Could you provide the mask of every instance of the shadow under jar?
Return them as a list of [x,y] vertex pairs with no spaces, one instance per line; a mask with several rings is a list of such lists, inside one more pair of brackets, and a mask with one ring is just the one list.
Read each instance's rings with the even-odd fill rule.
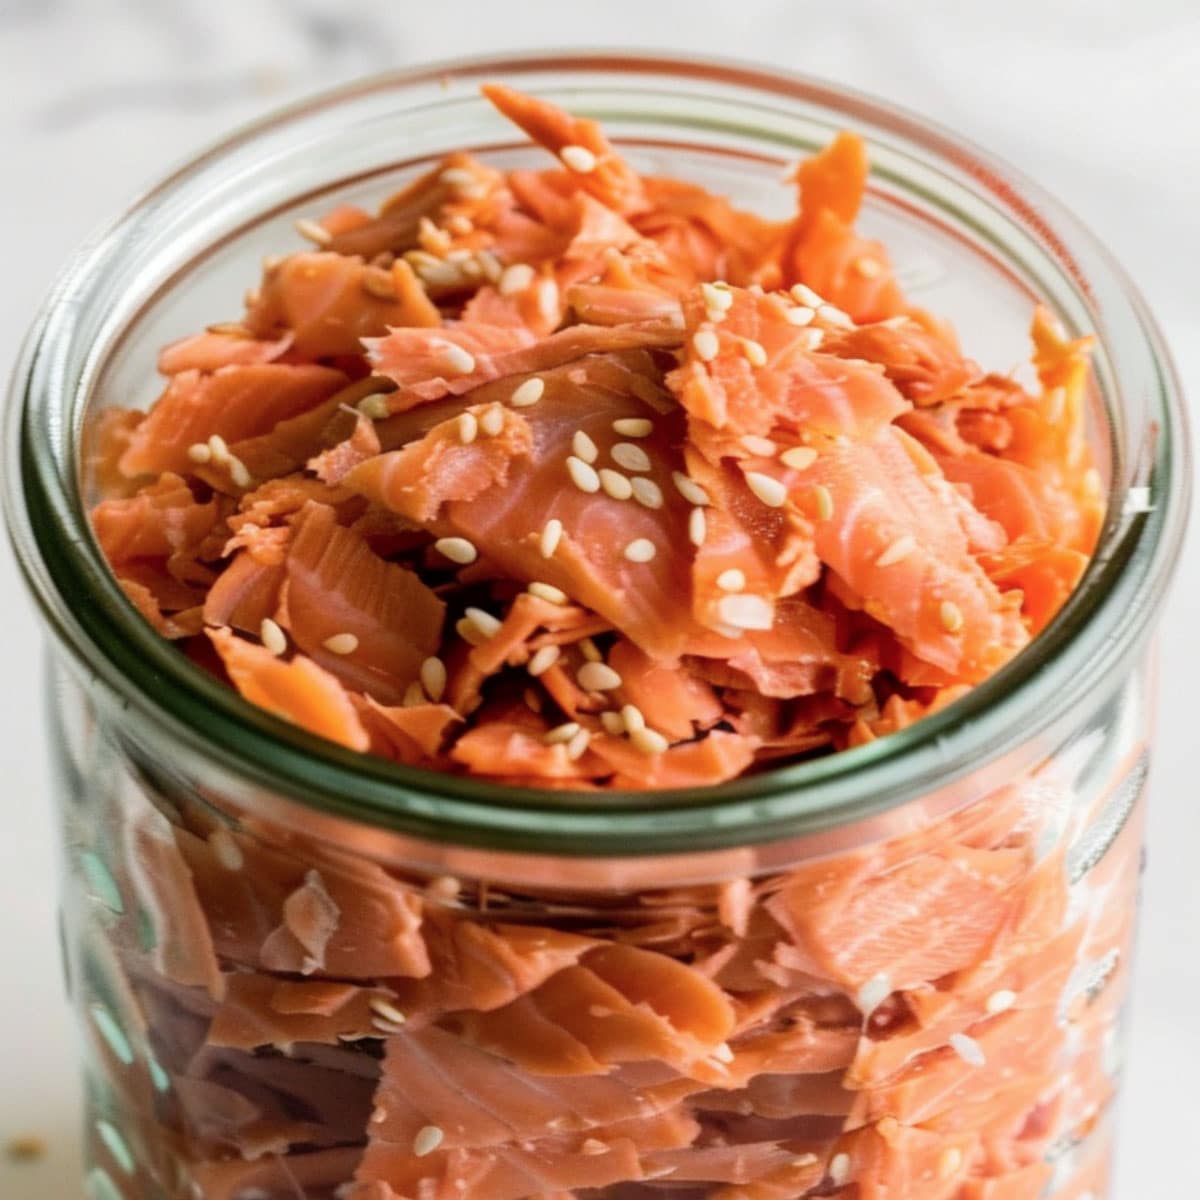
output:
[[[824,84],[727,65],[585,57],[477,62],[383,77],[304,104],[241,133],[172,176],[80,251],[37,320],[16,375],[6,470],[9,525],[51,635],[49,698],[64,860],[63,921],[69,983],[84,1040],[89,1186],[95,1200],[523,1200],[781,1200],[812,1195],[877,1200],[1080,1200],[1105,1197],[1140,867],[1153,675],[1148,640],[1178,550],[1187,503],[1186,444],[1179,395],[1157,333],[1124,275],[1064,210],[1026,181],[938,129]],[[874,170],[863,226],[888,244],[914,301],[953,316],[965,345],[982,359],[1019,362],[1032,305],[1045,302],[1073,335],[1096,332],[1091,425],[1110,500],[1100,546],[1083,583],[1050,628],[998,675],[944,711],[869,745],[692,793],[550,795],[426,773],[338,749],[247,705],[163,643],[120,594],[88,530],[87,436],[106,407],[153,400],[157,347],[227,309],[262,255],[288,243],[293,219],[342,203],[372,204],[453,149],[505,166],[537,161],[476,93],[483,79],[501,79],[600,120],[639,169],[690,178],[769,214],[785,203],[780,168],[849,126],[868,138]]]

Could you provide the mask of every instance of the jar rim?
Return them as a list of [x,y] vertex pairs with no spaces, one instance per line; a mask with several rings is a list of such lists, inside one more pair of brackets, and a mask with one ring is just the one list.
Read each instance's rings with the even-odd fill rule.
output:
[[[4,497],[9,527],[27,581],[57,639],[126,707],[163,727],[186,753],[217,760],[229,776],[324,812],[436,842],[511,849],[554,855],[659,854],[771,841],[851,823],[937,790],[1026,743],[1082,697],[1101,687],[1141,644],[1159,605],[1182,543],[1190,486],[1186,421],[1180,388],[1159,332],[1135,288],[1099,242],[1047,194],[1003,163],[921,117],[825,82],[746,63],[690,60],[657,54],[591,53],[463,59],[376,76],[309,98],[254,122],[194,158],[145,194],[71,260],[36,319],[13,375],[9,406]],[[112,255],[135,245],[138,223],[163,199],[268,134],[294,128],[364,97],[424,86],[443,78],[534,80],[549,70],[574,79],[593,73],[721,84],[763,99],[816,106],[845,121],[887,132],[982,184],[1010,221],[1038,229],[1081,296],[1103,275],[1121,307],[1104,313],[1111,334],[1136,342],[1149,369],[1134,378],[1113,378],[1104,394],[1111,411],[1135,388],[1148,404],[1152,441],[1112,489],[1099,547],[1082,580],[1050,626],[1005,667],[945,709],[871,744],[771,769],[705,789],[587,793],[504,787],[482,780],[405,766],[339,747],[263,712],[214,680],[158,636],[123,597],[92,538],[75,471],[79,413],[71,414],[80,382],[64,369],[60,343],[73,329],[72,306]]]

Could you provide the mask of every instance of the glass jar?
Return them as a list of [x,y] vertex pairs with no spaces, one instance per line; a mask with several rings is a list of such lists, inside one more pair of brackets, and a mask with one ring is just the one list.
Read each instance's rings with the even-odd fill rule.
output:
[[[1148,639],[1180,545],[1189,484],[1184,417],[1168,357],[1135,291],[1099,245],[1037,187],[936,127],[826,85],[742,67],[599,56],[474,62],[381,77],[298,106],[240,133],[163,181],[75,257],[37,321],[15,376],[6,474],[9,526],[51,634],[51,714],[64,851],[63,933],[69,984],[84,1038],[90,1193],[98,1200],[457,1200],[653,1200],[764,1200],[837,1195],[867,1200],[1080,1200],[1105,1196],[1138,878],[1153,683]],[[352,754],[249,706],[159,639],[120,594],[88,529],[89,439],[107,407],[153,399],[157,347],[231,308],[259,257],[288,244],[293,219],[343,203],[374,203],[450,150],[466,148],[500,166],[538,161],[477,95],[486,78],[501,79],[600,120],[639,168],[692,178],[769,213],[786,203],[779,170],[847,126],[868,138],[874,170],[863,226],[888,243],[912,298],[955,319],[965,346],[984,362],[1020,362],[1033,302],[1047,303],[1071,334],[1098,333],[1091,393],[1094,442],[1110,500],[1100,546],[1085,579],[1050,628],[999,674],[947,709],[869,745],[698,792],[593,795],[504,790]]]

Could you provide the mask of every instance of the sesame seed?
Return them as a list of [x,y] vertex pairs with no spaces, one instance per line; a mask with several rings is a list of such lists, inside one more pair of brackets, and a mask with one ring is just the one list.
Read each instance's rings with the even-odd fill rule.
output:
[[535,273],[533,267],[526,263],[514,263],[505,268],[497,285],[500,294],[506,296],[521,292],[528,288],[533,281]]
[[598,473],[602,489],[611,497],[618,500],[628,500],[633,494],[634,488],[628,477],[610,468],[601,468]]
[[504,428],[505,416],[504,410],[499,404],[493,404],[487,408],[479,418],[479,431],[488,436],[498,436]]
[[447,186],[455,189],[474,186],[476,181],[473,173],[464,168],[452,167],[443,170],[439,176],[439,181]]
[[639,707],[631,703],[626,703],[621,710],[621,715],[626,730],[631,734],[638,730],[644,730],[646,726],[645,718]]
[[939,1158],[938,1171],[939,1177],[945,1179],[956,1173],[963,1164],[963,1154],[960,1148],[952,1146],[945,1149]]
[[229,461],[230,455],[227,443],[220,435],[214,434],[208,438],[208,444],[211,460],[218,465],[224,465]]
[[428,1125],[421,1128],[416,1135],[413,1142],[413,1152],[416,1157],[423,1157],[435,1151],[441,1144],[444,1138],[444,1132],[439,1126]]
[[439,368],[457,375],[463,375],[470,374],[475,368],[475,359],[466,349],[454,343],[447,343],[439,349],[437,361]]
[[643,438],[651,435],[654,429],[654,424],[649,418],[620,418],[612,421],[612,428],[618,435],[637,438]]
[[845,1153],[838,1153],[831,1160],[829,1166],[829,1176],[832,1183],[837,1186],[841,1186],[848,1180],[851,1164],[850,1156]]
[[787,467],[800,471],[805,470],[815,462],[818,456],[817,451],[811,447],[805,446],[793,446],[783,451],[780,455],[780,461]]
[[591,734],[587,729],[580,729],[566,744],[566,756],[569,761],[577,761],[586,751],[590,742]]
[[890,976],[882,972],[875,975],[860,987],[856,995],[856,999],[859,1009],[865,1016],[869,1016],[891,995],[893,988]]
[[593,1137],[589,1137],[582,1142],[580,1149],[583,1154],[589,1156],[597,1156],[605,1154],[610,1151],[610,1147],[602,1141]]
[[818,310],[817,315],[828,324],[838,327],[849,328],[853,326],[853,322],[845,312],[835,306],[828,304],[824,304]]
[[703,546],[707,535],[707,522],[705,512],[702,507],[694,507],[689,515],[688,530],[688,536],[693,545],[698,547]]
[[402,706],[407,708],[421,706],[425,704],[427,699],[424,690],[419,681],[414,680],[407,687],[402,699]]
[[633,472],[646,472],[651,470],[652,464],[650,458],[640,446],[629,442],[618,442],[610,449],[611,456],[618,466]]
[[778,447],[776,443],[769,438],[756,435],[745,435],[740,439],[742,446],[752,454],[762,457],[772,457],[777,453]]
[[718,338],[714,331],[706,329],[700,329],[692,336],[692,344],[694,351],[699,359],[704,362],[709,362],[716,358],[719,352],[720,346]]
[[575,144],[568,144],[559,151],[559,157],[566,167],[575,173],[586,174],[591,172],[597,167],[597,160],[595,154],[590,150],[583,146]]
[[978,1042],[966,1034],[956,1033],[949,1036],[949,1045],[961,1059],[969,1065],[976,1067],[983,1067],[986,1063],[986,1056]]
[[434,547],[437,552],[453,562],[462,565],[473,563],[478,557],[477,548],[468,540],[461,537],[443,537],[434,542]]
[[606,732],[613,736],[621,736],[625,731],[625,725],[622,715],[618,712],[610,710],[605,710],[598,715],[602,726]]
[[600,480],[597,472],[592,466],[575,455],[571,455],[566,459],[567,469],[572,481],[578,489],[586,493],[594,493],[600,490]]
[[824,521],[832,517],[834,510],[834,504],[832,496],[828,489],[824,485],[818,484],[813,487],[812,491],[817,510],[817,516]]
[[893,542],[875,559],[875,565],[879,567],[886,567],[901,562],[913,553],[917,548],[917,544],[913,536],[905,534]]
[[552,324],[557,324],[559,317],[559,287],[554,279],[546,278],[539,283],[537,296],[538,310],[543,319]]
[[806,337],[804,343],[804,348],[810,351],[815,351],[823,344],[825,337],[824,331],[814,326],[806,330]]
[[644,507],[656,510],[662,508],[664,501],[662,490],[654,480],[639,476],[632,479],[632,489],[635,500]]
[[751,471],[745,473],[745,480],[752,493],[764,504],[773,508],[782,507],[787,499],[787,488],[782,482],[768,475],[758,472]]
[[593,439],[584,430],[577,430],[574,434],[572,440],[572,448],[576,457],[589,464],[594,464],[600,453]]
[[456,248],[447,252],[445,256],[446,261],[454,263],[457,265],[462,265],[473,260],[474,256],[474,252],[465,248]]
[[528,585],[527,590],[531,595],[556,605],[565,605],[569,603],[569,597],[563,590],[551,584],[539,581],[533,581]]
[[465,445],[473,443],[477,436],[479,429],[479,421],[473,412],[462,412],[457,419],[457,431],[460,442]]
[[542,735],[542,742],[547,745],[566,744],[582,729],[579,723],[574,721],[568,721],[549,730]]
[[492,637],[501,629],[501,621],[493,615],[477,607],[466,607],[464,616],[479,630],[486,640]]
[[397,1026],[403,1025],[407,1022],[405,1014],[384,998],[376,996],[370,999],[369,1007],[372,1012],[386,1021]]
[[951,601],[942,601],[939,610],[939,615],[942,626],[948,633],[955,633],[962,629],[964,623],[964,619],[961,609]]
[[474,227],[472,220],[464,214],[454,214],[447,218],[445,224],[447,229],[452,233],[458,236],[464,236],[472,231]]
[[584,658],[590,662],[598,662],[602,661],[602,655],[592,638],[586,637],[578,641],[578,647]]
[[612,690],[620,687],[623,681],[620,674],[603,662],[587,662],[578,670],[576,678],[579,685],[584,691],[603,691]]
[[358,649],[359,641],[354,633],[344,632],[328,637],[323,643],[324,648],[330,652],[339,655],[348,655],[353,653]]
[[388,301],[395,300],[396,296],[395,286],[390,274],[382,269],[373,267],[365,269],[360,281],[365,292],[377,299]]
[[884,266],[876,259],[865,255],[860,257],[855,261],[854,268],[861,277],[868,279],[875,278],[882,274]]
[[731,594],[723,597],[717,602],[717,612],[722,622],[737,629],[754,630],[766,630],[772,627],[774,616],[773,605],[761,596],[749,594]]
[[711,502],[707,491],[683,472],[675,471],[672,474],[672,480],[677,490],[684,499],[695,505],[707,505]]
[[644,563],[651,561],[656,555],[656,548],[653,542],[645,538],[639,538],[633,540],[625,546],[623,553],[625,558],[631,562]]
[[716,310],[723,314],[731,308],[734,298],[728,287],[720,287],[712,283],[701,283],[701,293],[706,307]]
[[562,522],[556,518],[551,518],[543,528],[539,541],[539,547],[542,558],[551,558],[555,553],[563,532]]
[[665,752],[669,747],[670,743],[660,732],[647,727],[630,730],[629,739],[630,743],[641,753],[652,756]]
[[767,364],[768,358],[765,348],[758,341],[751,339],[742,339],[741,348],[746,359],[754,368],[761,368]]
[[319,223],[308,218],[300,218],[294,222],[295,231],[308,240],[320,246],[325,246],[331,243],[333,239],[333,235]]
[[459,637],[470,645],[478,646],[483,644],[488,639],[470,618],[464,617],[458,620],[455,625],[455,630]]
[[188,458],[193,462],[199,464],[204,464],[209,462],[213,456],[210,448],[206,443],[198,442],[189,446],[187,452]]
[[253,480],[249,471],[241,460],[230,454],[228,462],[229,473],[232,482],[237,488],[247,489],[252,486]]
[[744,572],[737,568],[730,568],[720,573],[716,580],[717,588],[727,592],[734,593],[742,591],[746,585],[746,580]]
[[390,406],[385,395],[374,394],[361,399],[356,407],[359,413],[372,420],[386,419],[390,414]]
[[442,699],[447,683],[447,669],[443,661],[438,656],[429,656],[422,662],[420,669],[420,681],[428,697],[436,703]]
[[483,274],[489,282],[494,284],[498,283],[502,276],[504,268],[502,263],[493,252],[487,249],[481,249],[476,252],[476,257],[483,270]]
[[229,871],[239,871],[244,867],[245,859],[242,851],[227,828],[218,828],[211,833],[208,838],[208,843],[219,863],[223,868]]
[[804,1153],[791,1160],[790,1165],[795,1168],[801,1169],[813,1166],[819,1161],[816,1155],[811,1153]]
[[557,662],[561,656],[560,646],[554,645],[547,645],[539,648],[532,656],[527,666],[527,671],[529,675],[536,678],[541,675]]
[[518,408],[532,406],[540,400],[545,390],[544,380],[538,376],[533,376],[521,383],[513,392],[510,398],[511,405]]
[[269,617],[263,619],[260,626],[260,639],[264,647],[272,654],[278,656],[287,651],[287,639],[280,625]]
[[422,280],[429,286],[451,288],[458,286],[462,281],[462,276],[458,268],[453,265],[434,260],[433,262],[422,262],[415,265],[415,270]]
[[528,709],[536,714],[540,714],[543,709],[543,702],[541,696],[532,688],[526,688],[523,693],[523,701]]
[[801,283],[797,283],[790,290],[790,294],[797,303],[817,310],[825,303],[824,298],[807,286]]
[[794,326],[801,327],[810,325],[816,314],[814,309],[805,305],[798,305],[786,309],[784,315],[787,322]]
[[1012,1008],[1017,999],[1016,993],[1007,989],[1001,989],[990,995],[987,1000],[985,1005],[987,1013],[991,1015],[997,1015]]

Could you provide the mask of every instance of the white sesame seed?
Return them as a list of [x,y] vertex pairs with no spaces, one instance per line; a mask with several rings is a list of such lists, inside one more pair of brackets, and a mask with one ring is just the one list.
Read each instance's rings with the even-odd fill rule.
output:
[[188,458],[193,462],[199,464],[204,464],[209,462],[213,456],[209,445],[203,442],[197,442],[189,446],[187,452]]
[[416,272],[427,285],[434,287],[457,287],[462,281],[462,274],[454,265],[436,261],[429,263],[420,263],[415,266]]
[[851,1166],[851,1160],[849,1155],[845,1153],[838,1153],[831,1160],[829,1166],[829,1176],[832,1183],[837,1186],[841,1186],[848,1180]]
[[610,1147],[602,1141],[593,1137],[589,1137],[583,1141],[580,1147],[581,1152],[587,1156],[597,1156],[609,1153]]
[[438,656],[430,656],[425,659],[421,665],[420,672],[420,681],[427,695],[435,703],[441,700],[444,694],[447,683],[447,669],[444,662]]
[[636,731],[646,729],[645,717],[639,707],[631,703],[626,703],[621,710],[621,715],[626,730],[631,734]]
[[632,730],[629,735],[629,742],[640,752],[647,755],[657,755],[666,751],[670,744],[666,737],[657,731],[646,727]]
[[455,631],[462,640],[473,646],[480,646],[488,639],[476,625],[467,616],[458,620],[455,625]]
[[782,482],[768,475],[758,472],[745,472],[745,480],[752,493],[764,504],[769,507],[776,508],[783,506],[787,499],[787,488]]
[[572,440],[572,448],[576,457],[589,464],[594,464],[599,455],[599,451],[593,439],[584,430],[577,430],[574,434]]
[[825,338],[825,334],[823,330],[814,326],[805,331],[804,348],[810,351],[816,351],[823,343]]
[[761,368],[767,364],[768,358],[765,348],[758,341],[751,339],[742,339],[741,348],[746,359],[754,368]]
[[797,283],[790,290],[790,294],[797,303],[816,309],[820,308],[825,303],[824,298],[802,283]]
[[371,998],[369,1002],[369,1007],[373,1013],[390,1023],[397,1026],[406,1024],[406,1015],[384,998],[376,996]]
[[324,648],[330,652],[339,655],[348,655],[353,653],[357,650],[359,643],[357,636],[348,632],[343,632],[327,638],[323,643]]
[[474,413],[464,412],[457,417],[457,431],[460,442],[465,445],[473,443],[478,435],[479,423]]
[[449,187],[457,189],[465,187],[471,187],[475,185],[475,177],[468,169],[452,167],[443,170],[439,176],[439,181]]
[[961,1059],[969,1065],[976,1067],[983,1067],[986,1063],[986,1056],[978,1042],[966,1034],[954,1033],[948,1040],[950,1046]]
[[617,442],[610,451],[612,458],[617,465],[629,471],[636,472],[646,472],[651,470],[652,464],[650,458],[640,446],[629,442]]
[[577,643],[579,650],[587,661],[592,662],[598,662],[602,661],[603,656],[592,638],[586,636]]
[[679,471],[674,471],[671,476],[677,490],[683,498],[692,504],[702,506],[711,503],[710,498],[706,490],[684,473]]
[[446,343],[438,349],[437,363],[439,368],[456,375],[468,375],[475,369],[475,359],[466,349],[454,343]]
[[963,613],[957,605],[950,601],[943,601],[939,608],[939,618],[944,629],[950,633],[955,633],[962,629],[964,622]]
[[717,611],[722,622],[737,629],[754,630],[766,630],[771,628],[774,620],[773,605],[763,597],[751,594],[732,594],[722,597],[717,604]]
[[692,336],[692,345],[695,353],[702,362],[710,362],[717,357],[720,347],[719,339],[714,331],[706,329],[700,329]]
[[[945,1179],[955,1174],[963,1164],[963,1153],[959,1147],[952,1146],[946,1148],[939,1157],[938,1170],[939,1177]],[[1082,1196],[1079,1200],[1085,1200]]]
[[263,619],[260,626],[260,639],[264,647],[272,654],[278,656],[287,651],[287,640],[283,630],[277,622],[268,617]]
[[646,477],[640,476],[634,478],[631,485],[634,498],[638,503],[647,508],[656,510],[661,508],[664,503],[662,490],[655,481]]
[[720,573],[716,580],[717,587],[723,591],[734,593],[742,591],[746,585],[746,580],[744,572],[737,568],[730,568]]
[[539,283],[537,296],[538,310],[543,319],[552,324],[556,324],[559,318],[559,290],[556,280],[547,277]]
[[486,409],[479,418],[479,430],[486,436],[497,436],[503,431],[505,420],[504,408],[497,404],[493,404]]
[[379,420],[387,418],[390,414],[390,407],[386,396],[379,394],[374,394],[361,399],[356,407],[358,412],[372,420]]
[[910,535],[905,534],[890,544],[875,560],[875,565],[879,567],[885,567],[896,564],[904,560],[917,549],[917,544],[914,538]]
[[208,838],[208,843],[218,862],[226,870],[236,872],[243,868],[245,861],[244,854],[228,829],[221,827],[213,831]]
[[478,557],[477,549],[469,540],[461,537],[444,537],[435,541],[434,548],[440,554],[453,562],[462,565],[473,563]]
[[320,246],[325,246],[331,243],[333,239],[333,235],[319,223],[308,218],[300,218],[294,222],[295,231],[308,240]]
[[570,455],[566,460],[567,469],[573,483],[580,490],[586,493],[594,493],[600,490],[600,480],[597,472],[591,465],[574,455]]
[[457,236],[464,236],[472,232],[474,228],[473,222],[464,214],[453,214],[446,219],[445,226],[449,231]]
[[[478,249],[476,253],[476,259],[482,270],[484,276],[490,283],[497,284],[501,277],[503,272],[503,265],[494,253],[487,249]],[[471,223],[467,220],[468,232]]]
[[819,1161],[816,1155],[811,1153],[804,1153],[791,1160],[790,1164],[793,1168],[802,1169],[813,1166]]
[[828,304],[824,304],[819,308],[817,313],[818,317],[827,323],[836,327],[849,328],[853,326],[853,322],[845,312],[835,306]]
[[426,696],[424,690],[419,681],[414,680],[407,687],[402,700],[402,707],[415,707],[424,705],[426,702]]
[[527,590],[531,595],[556,605],[565,605],[569,603],[569,597],[563,590],[551,584],[539,581],[534,581],[528,584]]
[[870,1016],[891,994],[894,989],[890,976],[882,972],[873,976],[858,989],[856,996],[857,1005],[864,1016]]
[[208,444],[211,461],[219,465],[228,463],[230,455],[227,443],[220,435],[214,434],[209,437]]
[[567,144],[559,152],[559,157],[566,167],[575,173],[586,174],[591,172],[597,167],[597,160],[595,154],[590,150],[583,146],[575,144]]
[[438,1126],[428,1125],[421,1128],[416,1135],[413,1144],[413,1152],[416,1157],[423,1157],[435,1151],[441,1144],[444,1138],[444,1131]]
[[566,744],[566,756],[569,761],[577,761],[587,750],[591,737],[589,730],[581,728]]
[[519,408],[532,406],[540,400],[545,390],[544,380],[538,376],[532,376],[521,383],[513,392],[510,398],[511,406]]
[[561,650],[559,646],[551,644],[540,647],[532,656],[527,666],[527,673],[534,677],[538,677],[556,663],[561,656]]
[[816,314],[814,310],[804,304],[786,308],[784,315],[787,322],[794,326],[801,327],[810,325]]
[[501,621],[493,615],[477,607],[466,607],[464,615],[487,640],[492,637],[501,629]]
[[1007,989],[1002,989],[995,992],[988,997],[985,1005],[987,1013],[991,1015],[997,1015],[1006,1011],[1013,1007],[1017,999],[1016,993]]
[[542,558],[551,558],[555,553],[563,532],[562,522],[556,518],[551,518],[545,525],[539,538],[539,547]]
[[633,494],[633,485],[628,477],[610,468],[601,468],[598,473],[602,489],[611,497],[618,500],[628,500]]
[[744,448],[754,455],[762,457],[772,457],[778,452],[778,445],[770,438],[749,434],[743,436],[740,440]]
[[393,302],[396,298],[396,290],[391,274],[380,268],[366,268],[361,278],[361,284],[365,292],[377,299]]
[[883,271],[883,265],[876,259],[865,255],[860,257],[855,261],[854,268],[861,277],[869,279],[878,277]]
[[602,726],[606,732],[613,736],[621,736],[626,730],[624,719],[620,713],[612,710],[605,710],[598,715]]
[[723,288],[707,282],[701,284],[702,297],[707,308],[715,310],[723,315],[732,306],[734,297],[727,287]]
[[580,731],[581,727],[578,722],[568,721],[549,730],[542,735],[541,741],[547,745],[564,744],[568,742]]
[[827,487],[817,483],[812,490],[818,517],[823,520],[827,520],[832,517],[834,510],[834,504],[832,496]]
[[815,462],[818,456],[817,451],[811,447],[805,446],[793,446],[783,451],[780,455],[780,461],[789,468],[800,471],[805,470]]
[[707,535],[707,521],[704,509],[700,507],[694,507],[689,514],[688,531],[689,540],[697,547],[703,546]]
[[461,266],[466,264],[474,259],[474,252],[466,248],[457,248],[448,251],[445,256],[445,260]]
[[253,480],[249,471],[241,460],[231,454],[228,461],[228,467],[231,480],[236,487],[247,489],[252,486]]
[[576,678],[579,685],[584,691],[605,691],[619,688],[623,682],[621,676],[604,662],[587,662],[578,670]]
[[656,548],[653,542],[645,538],[639,538],[633,540],[625,546],[623,553],[625,558],[631,562],[644,563],[651,561],[656,555]]
[[526,290],[533,281],[535,273],[533,267],[526,263],[514,263],[505,268],[497,286],[501,295],[507,296]]
[[628,437],[643,438],[651,435],[654,429],[654,424],[649,418],[620,418],[612,421],[612,429],[619,435]]

